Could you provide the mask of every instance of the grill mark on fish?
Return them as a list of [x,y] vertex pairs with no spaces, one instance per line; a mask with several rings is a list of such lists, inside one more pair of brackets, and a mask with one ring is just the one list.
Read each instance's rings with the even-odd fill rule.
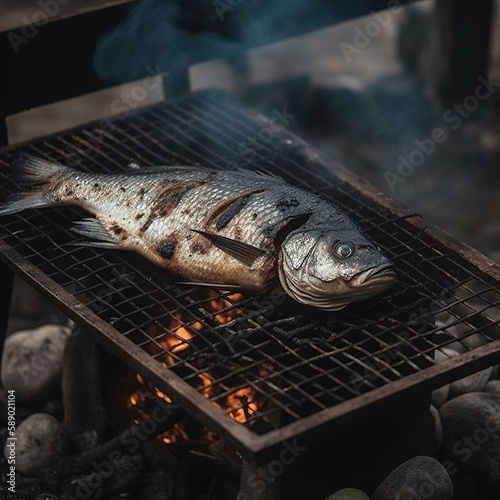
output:
[[139,233],[143,233],[148,229],[155,219],[168,216],[178,205],[187,192],[194,188],[198,187],[205,182],[199,181],[188,181],[178,184],[170,185],[159,194],[156,198],[156,202],[153,206],[147,220],[139,230]]
[[164,242],[160,244],[157,248],[158,253],[164,258],[166,259],[170,259],[173,255],[175,250],[176,243],[175,239],[171,239]]
[[202,238],[200,234],[191,244],[190,247],[190,251],[194,253],[202,254],[203,255],[207,253],[213,245],[212,244],[207,238],[203,237]]
[[277,256],[273,256],[273,257],[266,260],[259,269],[258,272],[260,279],[261,283],[266,283],[269,288],[275,279],[277,274],[276,272]]
[[113,224],[110,228],[111,232],[121,239],[124,240],[128,238],[128,232],[117,224]]
[[243,210],[248,203],[252,195],[264,192],[264,188],[247,193],[244,193],[221,204],[213,213],[209,219],[208,223],[210,223],[217,219],[215,223],[217,231],[219,231],[225,228],[230,223],[233,218]]

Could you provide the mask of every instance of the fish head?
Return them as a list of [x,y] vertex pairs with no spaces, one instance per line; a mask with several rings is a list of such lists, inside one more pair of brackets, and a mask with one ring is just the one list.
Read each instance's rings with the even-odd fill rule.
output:
[[393,266],[377,247],[353,227],[342,231],[328,231],[317,229],[306,231],[300,229],[290,233],[282,242],[278,270],[280,282],[287,293],[299,302],[329,311],[340,310],[352,302],[363,300],[387,290],[397,282]]

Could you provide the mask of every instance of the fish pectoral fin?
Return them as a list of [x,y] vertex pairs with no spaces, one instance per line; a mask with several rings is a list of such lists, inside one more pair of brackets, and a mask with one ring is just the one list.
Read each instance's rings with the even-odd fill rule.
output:
[[195,282],[193,281],[179,281],[175,283],[179,285],[196,286],[201,286],[219,289],[226,290],[241,290],[242,286],[240,285],[220,283]]
[[92,218],[89,218],[74,222],[74,225],[69,229],[74,233],[91,238],[96,241],[73,242],[73,246],[82,246],[111,249],[123,249],[123,247],[119,246],[113,238],[97,219]]
[[122,247],[115,243],[96,241],[79,241],[73,242],[68,243],[68,246],[82,247],[99,248],[114,250],[127,250],[123,247]]
[[249,244],[229,238],[198,230],[192,229],[194,231],[200,234],[206,238],[218,248],[235,258],[247,267],[251,267],[257,258],[258,258],[266,253],[265,251]]

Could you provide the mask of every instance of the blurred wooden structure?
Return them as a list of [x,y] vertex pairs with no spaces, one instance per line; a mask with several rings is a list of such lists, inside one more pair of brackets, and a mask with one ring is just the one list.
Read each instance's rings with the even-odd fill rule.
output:
[[[37,24],[21,26],[13,30],[0,32],[0,58],[4,70],[0,85],[2,104],[0,111],[0,146],[7,144],[5,117],[39,106],[82,95],[127,81],[102,81],[94,70],[94,58],[97,42],[102,36],[124,21],[131,8],[140,3],[135,0],[107,0],[93,3],[84,9],[63,17],[57,15],[57,0],[46,0],[37,3],[40,11],[33,18]],[[301,9],[304,13],[299,22],[288,20],[284,10],[275,8],[270,12],[265,0],[246,2],[235,0],[220,0],[218,4],[212,0],[191,0],[178,3],[181,10],[178,22],[180,29],[190,33],[209,32],[231,41],[240,41],[243,28],[246,34],[244,43],[235,45],[245,50],[257,45],[265,44],[295,36],[392,6],[409,3],[414,0],[345,0],[330,2]],[[175,73],[176,88],[168,89],[167,95],[178,94],[188,90],[188,68],[192,64],[221,56],[216,51],[205,50],[184,54],[185,67],[160,67],[160,72]],[[490,0],[468,7],[467,1],[453,1],[467,12],[467,22],[471,21],[469,9],[486,11]],[[247,34],[258,29],[264,20],[266,25],[266,35],[253,38]],[[220,8],[228,7],[227,15],[221,16]],[[133,75],[135,80],[147,75],[144,68],[144,74]],[[468,30],[460,30],[460,35],[466,38]],[[241,53],[231,56],[235,60],[241,59]],[[149,66],[156,68],[157,64],[152,59]],[[163,0],[166,4],[176,0]]]

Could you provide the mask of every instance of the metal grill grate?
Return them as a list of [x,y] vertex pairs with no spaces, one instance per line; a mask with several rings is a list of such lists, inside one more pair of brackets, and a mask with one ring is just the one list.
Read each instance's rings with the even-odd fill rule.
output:
[[[130,161],[142,165],[182,164],[226,168],[268,169],[291,183],[320,194],[341,206],[396,265],[401,283],[388,294],[354,305],[338,313],[324,313],[301,306],[277,293],[270,296],[235,295],[224,291],[174,285],[162,272],[136,255],[72,246],[75,236],[67,230],[73,221],[85,216],[85,212],[71,208],[31,211],[2,219],[1,259],[50,296],[77,321],[92,329],[107,346],[208,425],[227,434],[236,446],[254,457],[286,438],[305,434],[378,401],[418,386],[430,388],[494,362],[500,350],[500,300],[498,267],[467,247],[447,238],[419,217],[401,209],[337,165],[332,165],[304,142],[286,131],[269,133],[270,120],[244,110],[228,96],[215,90],[192,94],[179,102],[162,104],[117,121],[108,129],[96,126],[39,141],[20,149],[96,173],[123,171]],[[0,197],[13,190],[10,168],[13,149],[0,154]],[[435,351],[449,345],[471,352],[439,365],[434,364]],[[223,417],[223,412],[246,421],[245,426]],[[254,139],[253,153],[247,149]]]

